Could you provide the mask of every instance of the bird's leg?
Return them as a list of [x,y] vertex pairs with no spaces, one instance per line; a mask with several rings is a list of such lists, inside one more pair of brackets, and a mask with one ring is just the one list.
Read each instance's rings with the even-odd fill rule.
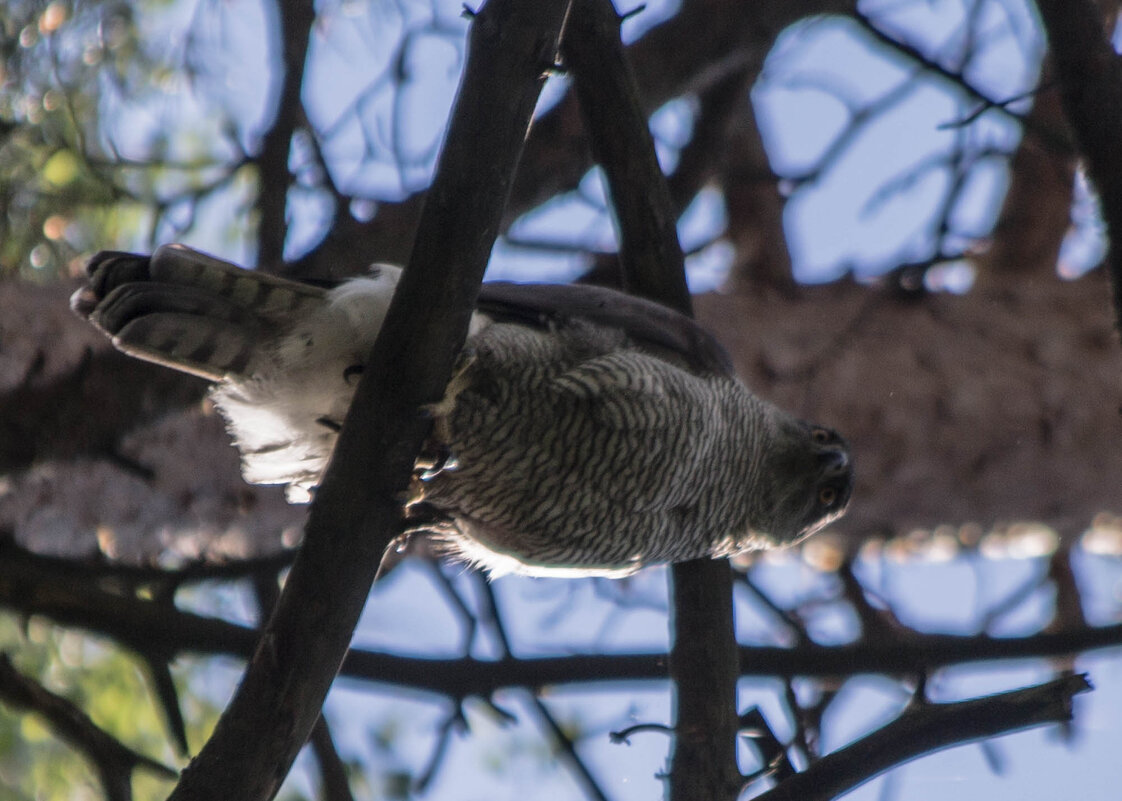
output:
[[434,438],[430,438],[424,444],[420,453],[415,462],[414,473],[422,482],[431,480],[444,471],[453,471],[458,467],[458,463],[454,455],[445,443]]

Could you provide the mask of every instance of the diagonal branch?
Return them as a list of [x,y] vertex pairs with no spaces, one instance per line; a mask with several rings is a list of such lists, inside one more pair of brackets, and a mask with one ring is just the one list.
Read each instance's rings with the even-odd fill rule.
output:
[[430,424],[417,410],[440,399],[465,336],[474,303],[541,85],[545,66],[553,63],[567,4],[564,0],[528,5],[509,0],[492,0],[475,16],[464,78],[413,251],[354,396],[329,466],[311,508],[303,546],[244,679],[206,747],[185,773],[172,800],[234,798],[249,801],[272,798],[319,716],[321,704],[344,657],[382,555],[400,527],[400,497]]
[[321,715],[314,726],[310,741],[313,750],[317,758],[321,775],[323,801],[355,801],[351,791],[345,763],[339,754],[326,719]]
[[787,779],[768,792],[756,797],[758,801],[828,801],[852,789],[894,766],[937,750],[1050,723],[1065,723],[1072,719],[1073,696],[1092,689],[1085,675],[1071,674],[1047,683],[1023,689],[956,703],[922,704],[908,710],[896,720],[856,742],[817,761],[806,770]]
[[128,801],[132,798],[131,781],[134,769],[142,768],[168,779],[175,779],[176,771],[129,748],[98,726],[79,708],[69,700],[50,691],[17,671],[6,654],[0,654],[0,700],[13,709],[33,713],[44,719],[56,735],[81,752],[93,765],[98,775],[108,801]]

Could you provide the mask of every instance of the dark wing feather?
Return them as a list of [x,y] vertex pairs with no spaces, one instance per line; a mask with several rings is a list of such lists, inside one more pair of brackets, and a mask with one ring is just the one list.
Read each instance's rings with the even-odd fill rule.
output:
[[699,373],[732,375],[734,371],[730,357],[715,337],[691,318],[652,301],[607,288],[588,285],[528,284],[489,282],[481,286],[478,305],[480,311],[498,320],[543,327],[561,324],[573,318],[585,319],[595,324],[621,329],[638,345],[664,358],[677,357],[690,370]]

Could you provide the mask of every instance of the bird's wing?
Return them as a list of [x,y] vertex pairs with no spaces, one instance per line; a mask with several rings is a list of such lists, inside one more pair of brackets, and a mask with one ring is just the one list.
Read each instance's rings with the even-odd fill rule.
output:
[[597,325],[623,330],[635,344],[662,358],[667,358],[695,373],[733,375],[734,369],[728,354],[715,337],[689,317],[654,302],[611,289],[589,285],[521,284],[505,282],[492,282],[481,285],[477,309],[495,319],[541,327],[561,325],[573,318],[584,319]]
[[[330,287],[298,282],[243,268],[180,245],[165,245],[149,256],[115,252],[98,253],[88,266],[89,282],[71,299],[73,308],[111,336],[117,348],[131,355],[215,380],[240,373],[261,336],[298,317],[303,309],[321,304]],[[635,345],[694,373],[732,375],[731,359],[714,337],[692,319],[654,302],[606,288],[587,285],[521,284],[492,281],[481,286],[478,310],[497,320],[544,328],[563,326],[571,319],[583,319],[599,326],[623,330]]]

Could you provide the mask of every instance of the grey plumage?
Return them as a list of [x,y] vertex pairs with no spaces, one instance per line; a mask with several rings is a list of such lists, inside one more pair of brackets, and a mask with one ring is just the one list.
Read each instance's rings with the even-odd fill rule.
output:
[[[438,533],[451,552],[496,574],[515,572],[537,575],[625,575],[649,564],[725,555],[797,541],[843,513],[852,490],[852,473],[847,445],[833,431],[803,423],[755,396],[733,374],[723,350],[701,327],[668,309],[605,289],[485,284],[461,361],[443,400],[433,406],[434,436],[419,464],[409,511],[418,526]],[[293,499],[303,499],[319,480],[353,391],[354,380],[380,326],[399,272],[383,266],[370,277],[325,290],[245,271],[179,246],[168,246],[148,257],[105,253],[92,260],[90,285],[76,294],[73,304],[131,354],[218,380],[213,396],[241,449],[247,481],[287,484]]]

